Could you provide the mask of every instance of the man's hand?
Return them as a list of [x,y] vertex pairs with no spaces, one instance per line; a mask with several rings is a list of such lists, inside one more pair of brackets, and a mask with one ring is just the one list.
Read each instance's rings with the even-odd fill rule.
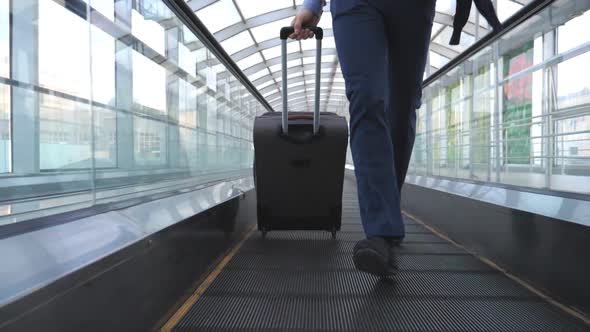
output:
[[305,27],[316,27],[320,20],[320,17],[316,16],[313,12],[307,9],[302,9],[296,16],[293,21],[292,25],[296,31],[288,37],[292,39],[301,40],[310,38],[314,36],[314,34],[311,30],[302,28]]

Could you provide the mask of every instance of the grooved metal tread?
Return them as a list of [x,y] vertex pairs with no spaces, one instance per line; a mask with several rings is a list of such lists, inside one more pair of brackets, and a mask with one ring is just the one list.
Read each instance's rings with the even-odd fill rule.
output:
[[381,279],[356,271],[351,256],[354,243],[363,237],[353,181],[345,180],[343,225],[336,241],[326,232],[269,232],[265,240],[258,234],[253,234],[177,325],[174,331],[410,331],[590,331],[587,325],[557,308],[461,249],[436,236],[415,221],[406,220],[407,238],[397,252],[399,271],[395,277]]

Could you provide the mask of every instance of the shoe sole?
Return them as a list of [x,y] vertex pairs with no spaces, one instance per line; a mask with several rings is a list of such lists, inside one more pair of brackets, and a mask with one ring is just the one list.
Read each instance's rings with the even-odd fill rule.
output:
[[356,250],[353,256],[353,260],[356,268],[361,271],[366,272],[379,277],[383,277],[388,276],[395,273],[388,268],[387,261],[379,254],[374,250],[367,248]]

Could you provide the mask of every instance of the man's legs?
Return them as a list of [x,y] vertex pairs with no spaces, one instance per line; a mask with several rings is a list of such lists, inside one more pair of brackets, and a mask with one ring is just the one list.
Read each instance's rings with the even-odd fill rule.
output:
[[389,44],[388,57],[389,88],[388,93],[388,118],[390,122],[391,136],[393,146],[397,184],[400,192],[406,177],[415,139],[416,129],[416,109],[420,107],[423,76],[426,62],[435,10],[435,0],[405,1],[395,1],[387,1],[390,7],[387,11],[390,23],[388,33]]
[[355,166],[362,222],[367,237],[387,237],[404,235],[404,226],[401,218],[399,194],[394,166],[394,148],[391,141],[389,124],[385,115],[387,78],[387,49],[386,22],[380,10],[368,2],[361,0],[341,0],[332,2],[333,26],[335,39],[342,70],[346,83],[346,90],[350,105],[350,131],[351,149]]
[[362,0],[338,0],[331,3],[334,34],[342,71],[345,79],[347,96],[350,102],[350,131],[351,149],[354,160],[362,222],[367,239],[358,242],[354,249],[353,260],[357,269],[377,275],[388,275],[392,273],[390,262],[390,246],[387,239],[391,237],[400,237],[404,235],[404,225],[401,218],[399,193],[394,166],[394,149],[391,139],[390,125],[385,113],[388,75],[387,53],[388,47],[386,20],[382,13],[382,9],[370,1]]

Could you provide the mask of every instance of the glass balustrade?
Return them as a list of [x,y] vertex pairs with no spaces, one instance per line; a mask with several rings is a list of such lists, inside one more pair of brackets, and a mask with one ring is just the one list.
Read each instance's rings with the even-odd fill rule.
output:
[[252,130],[254,116],[266,110],[240,81],[232,75],[207,47],[162,2],[153,0],[81,1],[20,0],[0,2],[0,225],[60,212],[195,186],[213,181],[250,175],[253,157]]
[[410,174],[440,177],[572,193],[590,194],[590,35],[586,32],[590,22],[589,4],[585,1],[558,0],[430,83],[424,90],[424,103],[418,114],[417,134]]

